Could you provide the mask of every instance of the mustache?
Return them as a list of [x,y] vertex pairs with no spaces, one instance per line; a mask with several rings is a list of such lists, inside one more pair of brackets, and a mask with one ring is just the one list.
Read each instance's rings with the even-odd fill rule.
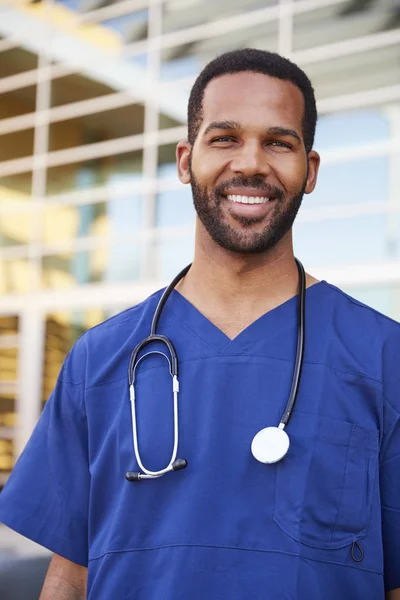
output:
[[279,188],[270,184],[266,183],[263,179],[256,176],[251,178],[247,178],[242,176],[238,176],[228,181],[221,182],[214,189],[215,196],[219,199],[223,196],[225,196],[228,189],[235,187],[246,187],[260,190],[266,196],[275,198],[278,200],[283,200],[285,195],[283,191]]

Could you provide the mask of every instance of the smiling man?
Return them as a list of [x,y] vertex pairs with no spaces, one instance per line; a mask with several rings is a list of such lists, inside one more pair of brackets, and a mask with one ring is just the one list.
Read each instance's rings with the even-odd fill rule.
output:
[[[298,600],[400,600],[400,325],[350,297],[328,283],[305,274],[292,249],[292,225],[304,196],[314,190],[320,159],[313,146],[317,116],[313,89],[306,75],[294,64],[275,54],[248,49],[222,55],[207,65],[196,81],[189,98],[188,139],[177,144],[177,162],[180,181],[191,185],[197,216],[194,263],[172,287],[167,302],[159,291],[137,306],[85,333],[65,361],[56,387],[0,499],[0,517],[6,524],[55,552],[40,600]],[[166,335],[175,347],[179,361],[179,384],[173,355],[169,366],[160,352],[166,352]],[[179,391],[179,418],[172,422]],[[150,332],[161,336],[144,342]],[[138,361],[130,362],[133,347]]]

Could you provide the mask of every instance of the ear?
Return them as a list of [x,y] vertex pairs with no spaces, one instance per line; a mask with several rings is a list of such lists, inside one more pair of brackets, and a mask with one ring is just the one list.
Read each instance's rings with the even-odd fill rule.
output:
[[310,151],[308,154],[308,173],[305,191],[306,194],[310,194],[314,189],[316,185],[317,179],[320,163],[320,158],[319,154],[315,151]]
[[190,175],[189,162],[192,145],[188,141],[184,140],[178,143],[176,149],[176,157],[178,176],[180,180],[184,185],[190,183]]

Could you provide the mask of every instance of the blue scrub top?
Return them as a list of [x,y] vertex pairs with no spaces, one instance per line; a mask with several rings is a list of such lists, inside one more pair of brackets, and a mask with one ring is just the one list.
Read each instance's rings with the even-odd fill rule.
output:
[[[231,341],[175,290],[167,302],[158,329],[174,341],[180,360],[180,439],[178,456],[188,459],[188,468],[152,481],[128,483],[125,472],[138,469],[134,458],[127,370],[131,351],[148,333],[160,292],[84,334],[66,359],[56,387],[0,498],[0,521],[76,564],[88,565],[88,600],[244,600],[383,600],[386,591],[400,586],[400,325],[356,301],[324,281],[307,290],[305,359],[296,407],[287,429],[291,442],[288,455],[277,465],[262,465],[253,458],[250,448],[254,434],[265,426],[278,424],[289,394],[295,353],[297,326],[296,297],[261,317]],[[137,380],[138,431],[142,459],[148,469],[163,468],[169,461],[173,442],[172,387],[166,360],[156,355],[140,364]]]

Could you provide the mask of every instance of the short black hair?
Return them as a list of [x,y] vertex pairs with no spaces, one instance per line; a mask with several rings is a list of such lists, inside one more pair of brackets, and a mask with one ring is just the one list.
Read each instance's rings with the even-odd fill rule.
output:
[[244,72],[261,73],[285,81],[289,81],[299,88],[303,95],[304,101],[304,112],[302,122],[303,134],[306,151],[309,152],[313,147],[317,118],[317,110],[313,87],[307,75],[294,63],[276,53],[250,48],[246,48],[224,53],[207,64],[195,81],[190,94],[188,106],[188,141],[193,145],[200,129],[203,118],[203,101],[205,89],[211,80],[222,75]]

